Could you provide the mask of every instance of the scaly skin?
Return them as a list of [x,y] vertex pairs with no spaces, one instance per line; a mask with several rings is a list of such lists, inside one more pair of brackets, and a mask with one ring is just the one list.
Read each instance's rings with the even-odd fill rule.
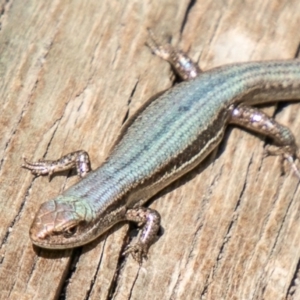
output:
[[[260,104],[279,100],[300,99],[300,61],[296,60],[274,61],[242,63],[223,66],[199,74],[192,80],[179,84],[145,105],[127,123],[106,161],[97,169],[91,172],[79,182],[54,199],[42,204],[30,230],[30,236],[34,244],[44,248],[59,249],[76,247],[92,241],[116,223],[125,220],[134,221],[144,226],[140,235],[135,243],[127,249],[140,262],[146,254],[158,231],[160,220],[159,214],[151,209],[141,207],[145,202],[163,188],[199,164],[221,141],[228,123],[238,124],[272,137],[279,146],[280,153],[293,164],[298,149],[293,136],[289,129],[279,124],[254,108],[249,108],[248,105]],[[34,167],[25,164],[33,173],[38,174]]]

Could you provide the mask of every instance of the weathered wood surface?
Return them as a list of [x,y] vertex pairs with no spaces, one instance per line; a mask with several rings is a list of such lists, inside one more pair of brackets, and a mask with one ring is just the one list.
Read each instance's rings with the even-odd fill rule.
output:
[[[28,172],[20,168],[22,155],[35,159],[43,157],[54,158],[71,151],[82,148],[90,152],[93,167],[100,165],[117,135],[127,114],[131,115],[150,96],[171,86],[174,78],[168,64],[153,56],[145,45],[148,26],[163,37],[172,36],[172,43],[187,51],[205,69],[231,62],[288,58],[295,58],[300,40],[300,2],[296,0],[238,1],[184,1],[176,0],[154,1],[79,0],[69,1],[41,1],[1,0],[0,63],[1,88],[0,163],[1,178],[0,195],[0,299],[300,299],[299,277],[300,235],[299,181],[291,172],[281,176],[279,158],[263,156],[264,140],[238,129],[231,129],[217,151],[198,168],[166,190],[149,205],[161,212],[163,233],[159,240],[151,247],[148,260],[141,267],[130,257],[120,256],[128,240],[128,225],[121,224],[96,241],[80,249],[61,251],[49,251],[33,248],[28,236],[28,230],[39,204],[54,196],[77,180],[76,176],[67,179],[63,176],[57,176],[49,183],[47,178],[35,178]],[[276,111],[276,119],[290,127],[300,143],[300,105],[295,103]],[[271,108],[267,110],[271,115],[275,110]]]

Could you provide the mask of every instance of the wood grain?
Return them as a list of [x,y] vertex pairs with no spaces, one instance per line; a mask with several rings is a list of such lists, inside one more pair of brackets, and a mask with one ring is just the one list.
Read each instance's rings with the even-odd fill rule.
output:
[[[94,168],[103,162],[124,121],[151,96],[171,86],[175,81],[169,65],[153,55],[145,45],[148,26],[158,35],[186,51],[205,69],[232,62],[289,58],[295,57],[300,41],[300,2],[296,0],[233,1],[192,1],[166,0],[162,1],[110,0],[39,1],[1,0],[0,26],[0,90],[1,94],[0,129],[0,212],[0,299],[229,299],[299,299],[300,223],[299,182],[288,168],[286,174],[281,174],[280,158],[263,156],[265,140],[236,128],[230,128],[223,143],[201,166],[155,197],[150,206],[160,212],[162,217],[162,235],[150,249],[149,258],[141,267],[130,257],[122,257],[122,252],[132,232],[126,224],[120,224],[94,242],[79,249],[60,251],[50,251],[34,248],[29,239],[28,230],[39,205],[77,181],[76,177],[55,176],[49,184],[47,177],[36,178],[20,167],[23,155],[33,159],[44,157],[51,159],[78,149],[86,149],[90,154]],[[291,128],[300,144],[300,104],[294,104],[267,109],[268,113],[275,114],[277,120]]]

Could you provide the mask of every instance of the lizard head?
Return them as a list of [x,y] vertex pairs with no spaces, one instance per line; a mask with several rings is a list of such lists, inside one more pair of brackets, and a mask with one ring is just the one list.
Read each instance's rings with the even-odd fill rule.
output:
[[58,249],[70,248],[79,246],[88,242],[85,238],[82,238],[84,232],[88,232],[91,225],[88,218],[91,209],[81,201],[75,199],[63,197],[62,199],[58,198],[49,201],[42,204],[34,219],[30,229],[30,237],[33,243],[38,246],[43,248]]

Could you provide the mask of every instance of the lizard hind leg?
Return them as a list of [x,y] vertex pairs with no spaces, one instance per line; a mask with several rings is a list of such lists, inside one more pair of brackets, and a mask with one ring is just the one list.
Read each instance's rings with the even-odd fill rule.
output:
[[149,37],[147,43],[148,47],[151,49],[154,54],[167,61],[171,64],[175,71],[180,77],[182,79],[187,81],[196,77],[201,73],[201,70],[197,64],[190,58],[189,58],[187,54],[174,48],[169,44],[162,45],[152,31],[148,29],[149,33]]
[[266,153],[270,155],[278,155],[282,156],[283,160],[287,161],[290,165],[296,176],[300,179],[300,171],[295,162],[299,157],[299,150],[297,145],[293,134],[288,127],[282,125],[277,122],[272,118],[268,116],[263,112],[256,108],[244,105],[240,105],[233,109],[229,123],[239,125],[255,132],[260,133],[273,139],[275,145],[267,146]]

